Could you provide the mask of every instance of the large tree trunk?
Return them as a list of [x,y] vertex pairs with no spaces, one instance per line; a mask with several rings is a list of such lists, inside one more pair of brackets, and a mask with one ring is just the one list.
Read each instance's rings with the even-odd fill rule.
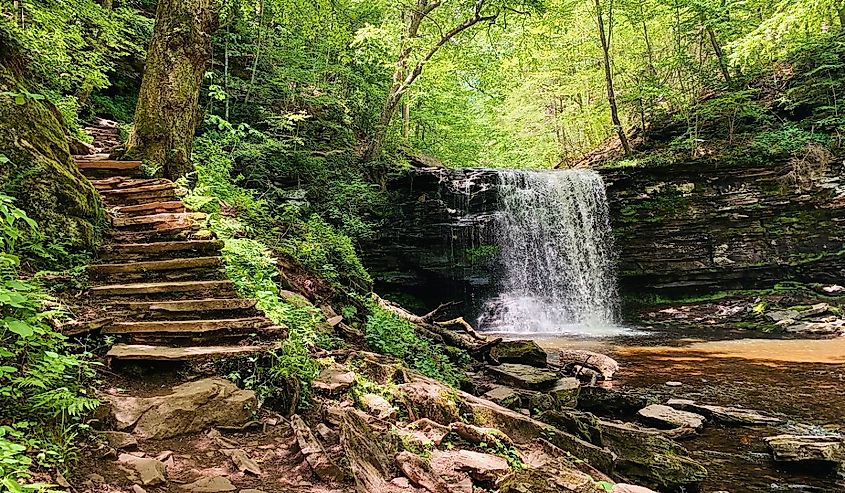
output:
[[612,71],[610,63],[610,32],[606,34],[600,0],[595,0],[597,20],[600,38],[604,59],[604,65],[608,98],[610,109],[612,122],[619,138],[625,154],[628,155],[631,153],[630,145],[618,114],[618,110],[612,76]]
[[149,49],[132,131],[129,138],[127,157],[146,160],[162,168],[164,176],[171,179],[177,179],[194,170],[190,159],[194,135],[201,116],[198,101],[203,78],[211,57],[212,49],[212,35],[219,25],[214,0],[158,0],[155,29]]

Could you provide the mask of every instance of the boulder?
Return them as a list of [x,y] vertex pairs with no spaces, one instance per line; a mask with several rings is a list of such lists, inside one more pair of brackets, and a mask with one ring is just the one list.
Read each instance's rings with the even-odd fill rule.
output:
[[394,386],[393,394],[397,402],[411,404],[408,413],[411,419],[427,418],[435,422],[446,425],[461,420],[461,411],[458,406],[459,402],[453,390],[434,380],[418,380]]
[[845,463],[845,439],[839,436],[786,435],[764,438],[772,453],[774,460],[778,462],[817,462],[828,463],[833,466],[842,467]]
[[624,417],[633,416],[641,409],[651,404],[657,403],[658,399],[641,390],[630,388],[621,389],[616,387],[585,386],[580,388],[578,399],[578,408],[587,411],[603,416]]
[[157,486],[167,482],[166,475],[166,469],[164,464],[156,459],[139,457],[128,454],[119,454],[118,462],[126,466],[136,473],[138,478],[143,485],[148,486]]
[[491,349],[490,355],[502,363],[511,363],[527,365],[542,368],[547,367],[547,354],[534,340],[512,340],[510,341],[503,341]]
[[507,385],[521,389],[539,391],[546,391],[553,387],[558,378],[557,374],[551,371],[541,369],[526,365],[518,364],[506,363],[496,366],[491,366],[487,367],[487,371],[497,380],[501,383]]
[[578,379],[569,377],[571,378],[562,378],[558,380],[549,392],[549,394],[553,399],[558,408],[573,408],[577,406],[577,402],[580,391],[580,384]]
[[667,438],[659,430],[646,430],[630,424],[623,424],[600,421],[602,445],[617,454],[616,469],[619,475],[655,488],[659,491],[668,490],[684,490],[697,491],[697,485],[707,477],[707,470],[700,464],[688,456],[689,452],[678,444]]
[[321,392],[327,394],[333,394],[345,392],[354,384],[356,374],[344,366],[336,363],[333,363],[327,367],[322,369],[319,375],[313,382],[313,387],[317,392]]
[[396,416],[396,411],[392,405],[383,397],[376,394],[368,393],[361,396],[361,402],[367,412],[379,419],[386,420],[391,419]]
[[496,385],[490,390],[483,394],[484,398],[492,401],[504,407],[514,409],[519,407],[521,403],[519,395],[510,387],[500,385]]
[[130,433],[115,431],[104,431],[96,434],[106,440],[109,446],[117,450],[127,450],[137,448],[138,443],[135,437]]
[[192,493],[218,493],[236,491],[235,487],[228,478],[221,476],[210,476],[201,478],[189,484],[181,485],[182,489]]
[[692,412],[704,416],[713,421],[724,425],[733,426],[755,426],[759,425],[772,426],[785,423],[785,419],[764,414],[758,411],[750,410],[741,408],[717,406],[697,404],[694,401],[685,399],[670,399],[667,404],[676,409]]
[[[99,194],[74,163],[70,154],[61,114],[50,101],[25,98],[22,104],[17,104],[14,97],[0,96],[0,155],[5,157],[0,164],[0,193],[17,198],[15,204],[37,222],[45,238],[71,251],[92,250],[98,244],[104,216]],[[5,64],[0,63],[0,92],[39,92],[37,88],[29,85]]]
[[686,411],[679,410],[665,405],[653,404],[642,409],[638,412],[638,416],[642,419],[657,426],[665,428],[690,428],[695,430],[699,430],[704,427],[705,418],[701,415]]
[[589,474],[579,471],[565,459],[559,458],[547,462],[538,468],[529,468],[513,472],[502,478],[497,484],[499,493],[606,493]]
[[601,374],[605,380],[610,380],[619,369],[619,364],[613,359],[606,355],[590,351],[584,350],[565,349],[555,351],[549,354],[549,362],[554,365],[563,367],[582,366],[596,371]]
[[593,414],[581,411],[561,409],[561,410],[549,411],[541,414],[538,419],[575,436],[583,440],[598,446],[602,446],[602,439],[600,425],[600,420]]
[[209,378],[183,384],[173,388],[169,395],[142,398],[127,396],[100,395],[102,400],[109,403],[111,418],[118,430],[132,430],[136,436],[146,439],[164,439],[197,432],[213,427],[240,427],[249,422],[258,406],[255,392],[247,390],[242,390],[227,380],[220,378]]

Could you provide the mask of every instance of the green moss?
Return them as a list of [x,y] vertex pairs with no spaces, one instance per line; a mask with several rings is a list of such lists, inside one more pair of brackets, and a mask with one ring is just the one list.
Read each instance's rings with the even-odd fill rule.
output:
[[[0,166],[0,181],[3,193],[17,198],[17,205],[38,222],[47,243],[62,244],[73,250],[93,250],[99,240],[104,216],[99,196],[88,180],[83,177],[73,162],[69,153],[66,135],[58,110],[40,99],[25,97],[22,105],[19,97],[0,96],[0,153],[9,160]],[[0,66],[0,92],[26,93],[9,70]]]

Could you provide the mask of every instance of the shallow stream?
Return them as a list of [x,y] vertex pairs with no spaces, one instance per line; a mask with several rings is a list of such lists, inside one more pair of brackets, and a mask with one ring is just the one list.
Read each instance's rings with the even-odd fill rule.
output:
[[[817,471],[782,469],[772,462],[763,438],[783,433],[803,433],[824,431],[845,432],[845,337],[825,340],[790,340],[755,337],[746,331],[717,332],[709,329],[700,333],[645,332],[606,338],[552,337],[537,338],[537,342],[546,349],[573,348],[593,350],[613,356],[622,366],[612,385],[645,389],[664,400],[670,398],[685,398],[708,404],[743,407],[787,416],[791,423],[777,428],[726,428],[710,423],[699,437],[681,443],[710,470],[710,477],[704,484],[704,492],[845,492],[845,484],[830,476],[825,477]],[[666,386],[667,381],[682,382],[680,387]]]

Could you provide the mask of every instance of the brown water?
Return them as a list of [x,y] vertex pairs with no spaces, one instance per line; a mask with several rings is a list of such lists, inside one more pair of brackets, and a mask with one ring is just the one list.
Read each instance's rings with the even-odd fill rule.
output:
[[[748,337],[748,332],[709,332],[700,334],[671,334],[659,332],[604,339],[544,338],[536,341],[545,348],[577,348],[597,351],[614,356],[622,367],[612,385],[647,389],[659,398],[688,398],[702,403],[750,408],[787,416],[791,423],[777,428],[727,428],[710,424],[701,436],[683,443],[708,469],[711,476],[704,485],[704,492],[728,491],[732,493],[751,492],[845,492],[845,483],[837,483],[837,478],[807,470],[783,470],[772,462],[762,438],[783,433],[802,433],[828,431],[845,432],[845,337],[823,340],[791,340]],[[682,387],[668,387],[666,381],[681,381]]]

